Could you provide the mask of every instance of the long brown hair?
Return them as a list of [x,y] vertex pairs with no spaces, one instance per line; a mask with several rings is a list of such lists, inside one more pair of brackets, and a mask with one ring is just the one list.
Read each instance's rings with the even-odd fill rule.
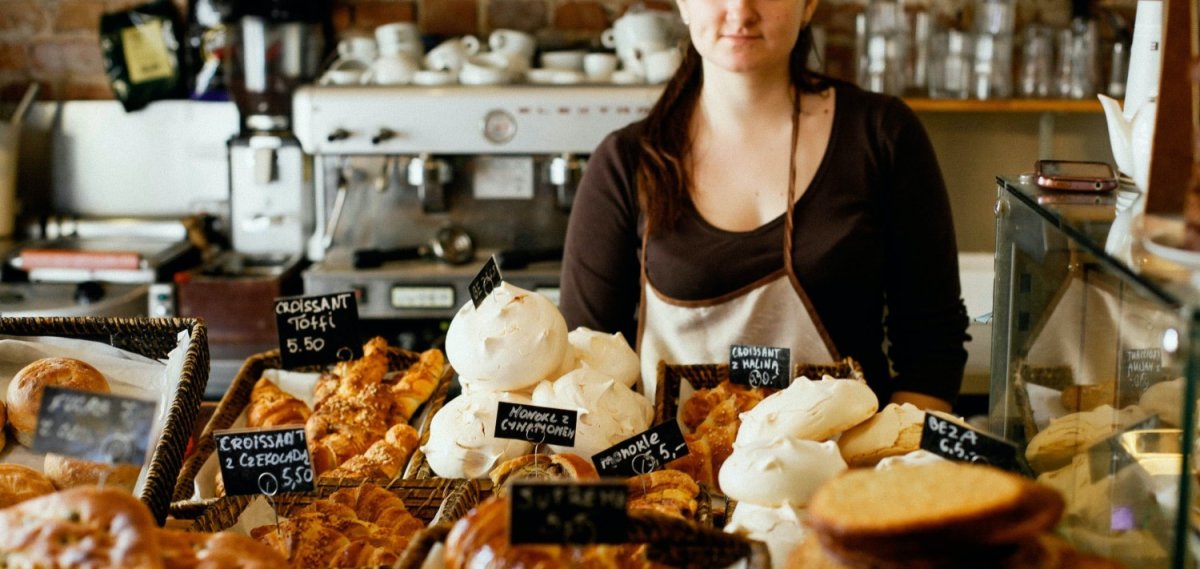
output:
[[[680,215],[681,206],[688,197],[689,176],[685,158],[692,148],[688,127],[694,114],[703,80],[701,56],[688,40],[682,63],[647,116],[639,143],[642,152],[635,176],[640,204],[647,220],[647,231],[671,230]],[[812,46],[812,35],[810,26],[805,26],[800,33],[789,57],[789,77],[798,94],[802,92],[818,92],[827,88],[830,82],[829,78],[808,69],[807,62]]]

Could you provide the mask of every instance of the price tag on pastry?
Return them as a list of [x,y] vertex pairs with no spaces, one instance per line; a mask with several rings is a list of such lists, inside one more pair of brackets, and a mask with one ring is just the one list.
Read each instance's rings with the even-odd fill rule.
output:
[[353,291],[316,296],[281,297],[274,300],[282,367],[288,369],[309,365],[327,364],[362,358],[362,341],[359,334],[359,320],[356,301]]
[[271,496],[279,493],[305,492],[314,490],[314,474],[306,441],[305,430],[301,425],[281,428],[259,429],[233,429],[214,432],[218,460],[225,489],[226,495],[245,495],[260,494]]
[[36,452],[60,454],[94,462],[111,463],[143,464],[147,457],[151,432],[157,406],[155,402],[102,393],[47,386],[43,392],[32,449]]
[[1017,448],[1013,443],[977,430],[963,424],[943,413],[932,411],[926,413],[919,448],[952,460],[986,464],[1011,471],[1018,471]]
[[590,457],[600,475],[623,476],[631,476],[649,473],[659,469],[667,463],[688,454],[688,448],[677,421],[672,419],[644,431]]
[[578,411],[512,403],[500,401],[498,405],[497,415],[494,431],[496,438],[512,439],[544,444],[567,446],[575,446]]
[[500,285],[503,279],[494,255],[490,257],[481,270],[469,284],[469,291],[474,307],[478,308],[483,301],[491,294],[494,289]]
[[790,349],[764,346],[744,345],[732,345],[730,349],[729,372],[731,382],[752,387],[766,387],[784,389],[790,385]]
[[628,517],[626,509],[628,490],[624,482],[584,482],[558,483],[515,480],[510,485],[510,500],[509,539],[511,544],[577,544],[622,543],[628,540]]

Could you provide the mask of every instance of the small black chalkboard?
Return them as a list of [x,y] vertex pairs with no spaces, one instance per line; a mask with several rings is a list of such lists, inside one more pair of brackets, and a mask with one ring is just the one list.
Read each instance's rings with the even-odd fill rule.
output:
[[106,393],[82,391],[48,385],[43,392],[33,446],[34,452],[59,454],[94,462],[135,464],[140,465],[146,461],[157,404],[151,401],[123,397]]
[[783,389],[790,385],[790,349],[764,346],[744,345],[731,345],[730,350],[730,382],[755,387],[767,387]]
[[601,476],[631,476],[653,472],[669,462],[688,454],[688,448],[678,423],[675,419],[670,419],[590,457]]
[[926,412],[924,425],[919,448],[955,461],[987,464],[1010,471],[1019,471],[1020,467],[1017,460],[1017,447],[1013,443],[952,421],[946,416],[937,412]]
[[474,307],[478,308],[483,301],[491,294],[494,289],[500,285],[503,279],[497,262],[495,256],[491,256],[474,279],[469,284],[469,292],[473,302]]
[[262,494],[272,496],[279,493],[305,492],[314,490],[314,475],[303,426],[290,426],[281,428],[263,429],[239,429],[215,431],[214,438],[226,495]]
[[328,364],[362,357],[362,343],[359,332],[359,321],[356,298],[352,291],[325,295],[285,297],[275,299],[275,309],[282,367],[289,369],[309,365]]
[[510,488],[510,500],[509,539],[512,544],[575,544],[622,543],[628,540],[628,517],[626,509],[628,490],[624,482],[578,482],[562,483],[523,481],[514,481]]
[[500,401],[498,405],[498,410],[494,432],[496,438],[512,439],[544,444],[564,446],[574,446],[575,440],[578,411],[512,403]]
[[1136,461],[1127,445],[1121,441],[1128,434],[1146,430],[1138,444],[1147,448],[1139,448],[1139,452],[1151,452],[1156,451],[1162,454],[1178,454],[1182,446],[1182,432],[1175,429],[1159,429],[1160,421],[1158,415],[1153,415],[1099,441],[1088,448],[1088,462],[1092,482],[1096,483],[1103,479],[1113,476]]
[[1164,379],[1162,360],[1162,350],[1158,348],[1149,348],[1145,349],[1129,349],[1121,351],[1121,372],[1122,376],[1120,384],[1128,387],[1131,392],[1140,393],[1152,385]]

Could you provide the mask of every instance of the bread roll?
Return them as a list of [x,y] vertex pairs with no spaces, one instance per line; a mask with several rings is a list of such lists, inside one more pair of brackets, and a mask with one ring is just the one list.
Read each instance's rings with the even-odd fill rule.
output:
[[56,454],[50,453],[45,456],[44,473],[59,490],[80,486],[100,484],[103,475],[104,487],[117,487],[132,492],[134,488],[141,469],[138,465],[120,464],[113,465],[83,460]]
[[109,488],[81,487],[32,499],[0,511],[0,557],[7,567],[122,567],[155,568],[163,566],[157,542],[155,521],[147,507],[127,492]]
[[102,373],[88,363],[75,359],[54,357],[37,360],[18,371],[9,383],[6,398],[10,423],[17,441],[26,446],[32,446],[43,390],[49,385],[64,387],[80,390],[106,393],[110,391],[108,383]]
[[191,532],[178,530],[159,528],[156,533],[165,569],[193,569],[201,567],[212,569],[236,568],[243,569],[275,569],[287,566],[287,560],[271,548],[254,540],[248,536],[226,531],[214,533]]
[[883,458],[905,454],[918,449],[924,424],[925,413],[914,405],[907,403],[900,405],[891,402],[879,412],[866,421],[855,426],[842,434],[838,441],[838,446],[849,467],[867,467],[876,465]]
[[0,510],[29,499],[54,492],[55,488],[51,481],[43,474],[33,469],[24,466],[13,464],[0,464]]

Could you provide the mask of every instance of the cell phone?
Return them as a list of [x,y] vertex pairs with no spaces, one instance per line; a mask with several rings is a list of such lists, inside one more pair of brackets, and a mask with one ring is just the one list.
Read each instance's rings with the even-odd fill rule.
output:
[[1118,184],[1116,173],[1110,165],[1104,162],[1077,161],[1065,160],[1038,160],[1035,165],[1035,179],[1038,186],[1046,189],[1072,191],[1095,192],[1103,192],[1110,191],[1116,188]]

